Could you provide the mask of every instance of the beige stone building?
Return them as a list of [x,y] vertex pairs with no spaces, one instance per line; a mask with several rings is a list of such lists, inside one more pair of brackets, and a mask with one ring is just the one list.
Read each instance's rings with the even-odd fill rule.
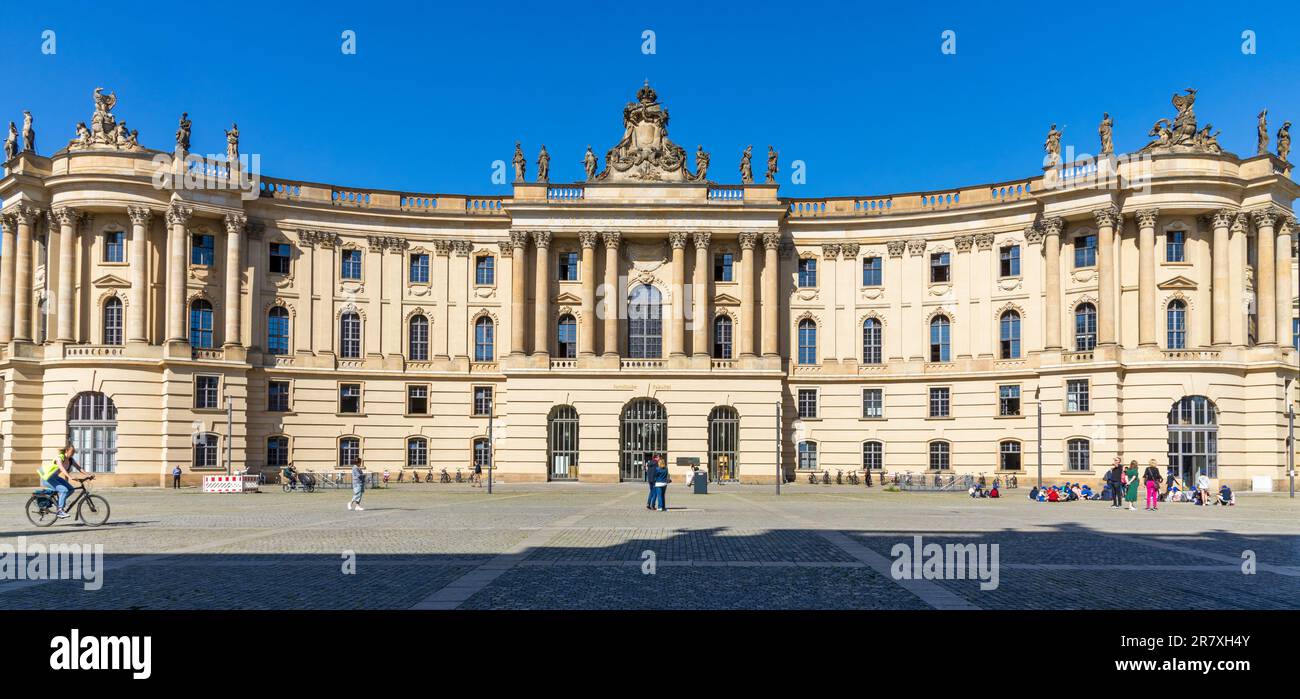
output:
[[719,477],[759,483],[828,469],[1033,475],[1040,461],[1048,480],[1097,481],[1114,456],[1155,461],[1185,475],[1199,469],[1238,486],[1285,479],[1287,408],[1297,403],[1296,186],[1283,159],[1267,153],[1244,159],[1222,151],[1193,128],[1187,140],[1175,129],[1138,154],[1050,166],[1023,180],[933,192],[817,199],[784,199],[776,183],[754,183],[746,154],[740,185],[709,181],[706,153],[687,154],[667,138],[667,115],[648,86],[623,110],[624,134],[600,170],[589,152],[586,181],[560,184],[525,177],[521,153],[511,196],[419,194],[262,177],[242,190],[237,137],[210,179],[186,162],[188,124],[175,152],[149,151],[116,127],[112,103],[97,91],[93,125],[51,157],[21,151],[5,164],[0,282],[0,485],[34,485],[37,465],[69,439],[81,448],[82,463],[111,483],[157,485],[179,464],[191,480],[204,473],[294,465],[321,473],[363,457],[369,469],[466,470],[477,458],[506,481],[639,479],[645,454],[697,458]]

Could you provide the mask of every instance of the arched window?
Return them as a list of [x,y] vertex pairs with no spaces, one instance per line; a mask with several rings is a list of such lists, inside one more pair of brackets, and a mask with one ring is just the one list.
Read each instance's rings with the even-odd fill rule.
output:
[[423,437],[412,437],[407,439],[406,450],[406,468],[426,468],[428,465],[428,440]]
[[548,417],[548,460],[549,466],[548,479],[553,480],[576,480],[578,476],[579,448],[579,429],[578,414],[575,408],[569,405],[561,405],[553,408]]
[[1167,348],[1173,350],[1186,348],[1187,331],[1186,322],[1186,304],[1182,300],[1174,299],[1167,305]]
[[865,470],[883,470],[883,443],[879,441],[864,441],[862,447],[862,468]]
[[628,312],[628,345],[629,357],[642,359],[647,358],[660,358],[662,354],[662,317],[661,294],[655,287],[644,284],[636,286],[630,297]]
[[219,466],[219,435],[212,433],[198,433],[193,436],[192,443],[192,469],[212,469]]
[[103,345],[123,345],[123,303],[118,297],[109,297],[103,305]]
[[1218,435],[1217,408],[1214,403],[1204,396],[1189,396],[1181,399],[1172,406],[1168,416],[1168,453],[1170,473],[1179,477],[1185,485],[1194,482],[1196,477],[1203,473],[1209,478],[1217,478],[1217,439]]
[[725,315],[719,315],[714,319],[713,336],[713,358],[718,359],[731,359],[733,350],[732,337],[733,324],[731,318]]
[[115,471],[116,459],[116,408],[114,403],[106,394],[95,392],[84,392],[75,396],[69,404],[67,419],[68,441],[77,449],[76,460],[84,470],[94,473],[106,473]]
[[879,319],[873,318],[866,318],[863,324],[863,364],[880,364],[882,360],[882,346],[883,338],[882,325]]
[[274,306],[268,311],[267,324],[267,351],[273,355],[289,355],[290,315],[288,310],[281,306]]
[[1011,309],[1001,314],[999,322],[1000,330],[1000,359],[1015,359],[1020,357],[1021,351],[1021,319],[1019,313]]
[[474,362],[491,362],[495,359],[494,326],[492,319],[486,316],[481,316],[475,322]]
[[357,437],[342,437],[338,443],[338,466],[341,468],[350,468],[361,461],[361,452],[360,439]]
[[816,470],[818,466],[817,443],[810,441],[800,441],[797,447],[797,468],[801,470]]
[[999,470],[1006,471],[1020,471],[1022,463],[1021,458],[1022,451],[1020,442],[1013,440],[1004,440],[999,445]]
[[557,320],[556,343],[556,357],[563,359],[575,358],[577,353],[577,329],[576,320],[573,315],[564,314]]
[[485,470],[492,468],[492,452],[489,440],[485,437],[478,437],[473,440],[472,449],[473,466],[480,467]]
[[951,466],[950,455],[950,442],[940,440],[929,442],[929,470],[940,471],[950,470]]
[[799,322],[797,336],[798,345],[797,358],[797,363],[801,365],[813,365],[817,363],[817,323],[808,317]]
[[214,348],[214,318],[213,307],[209,301],[202,299],[197,299],[191,303],[190,312],[190,343],[193,348]]
[[361,358],[362,334],[362,322],[359,314],[352,311],[343,313],[340,317],[340,358],[357,359]]
[[1085,471],[1091,469],[1091,463],[1090,444],[1089,440],[1081,438],[1067,440],[1067,466],[1069,470],[1076,471]]
[[1075,350],[1081,352],[1091,351],[1095,349],[1097,340],[1097,311],[1094,303],[1084,302],[1075,307]]
[[475,269],[475,284],[482,286],[490,286],[495,284],[495,274],[494,257],[490,255],[481,255],[476,258]]
[[716,481],[730,481],[738,479],[738,438],[739,418],[737,409],[729,406],[718,406],[711,410],[708,417],[709,453],[708,469],[710,478]]
[[663,463],[666,459],[668,448],[668,425],[666,409],[659,401],[649,397],[634,399],[624,407],[620,421],[620,474],[623,479],[637,481],[644,478],[646,461],[657,455]]
[[289,441],[287,436],[279,435],[267,437],[266,446],[266,463],[267,467],[277,470],[286,466],[290,463],[289,454]]
[[951,360],[950,347],[950,321],[945,315],[937,315],[930,321],[929,362],[947,362]]
[[429,357],[429,322],[426,316],[418,314],[411,317],[408,323],[408,356],[411,361],[427,361]]

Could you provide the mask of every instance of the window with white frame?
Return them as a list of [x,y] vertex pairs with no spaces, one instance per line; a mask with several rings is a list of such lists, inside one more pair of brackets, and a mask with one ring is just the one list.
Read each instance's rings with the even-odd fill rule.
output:
[[814,388],[800,388],[797,392],[797,413],[799,418],[810,419],[818,417],[818,391]]
[[883,418],[883,388],[864,388],[862,391],[862,418],[875,419]]

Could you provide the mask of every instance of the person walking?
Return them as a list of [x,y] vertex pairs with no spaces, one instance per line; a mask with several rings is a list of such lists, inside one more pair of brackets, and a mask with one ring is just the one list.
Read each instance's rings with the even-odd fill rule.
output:
[[646,506],[646,510],[654,510],[657,502],[657,494],[655,485],[658,466],[658,456],[656,455],[646,460],[644,467],[644,477],[648,487],[648,496]]
[[348,510],[365,511],[361,504],[361,500],[364,493],[366,475],[362,461],[359,457],[351,468],[352,483],[353,495],[348,504]]
[[661,512],[666,511],[666,495],[667,487],[671,481],[666,465],[657,461],[658,465],[656,469],[656,473],[654,485],[657,508]]
[[1156,464],[1155,459],[1150,459],[1148,466],[1144,473],[1144,477],[1146,492],[1145,509],[1149,511],[1154,511],[1158,509],[1159,491],[1160,484],[1163,479]]
[[1137,462],[1134,458],[1130,463],[1128,467],[1124,472],[1124,477],[1125,493],[1124,498],[1127,502],[1127,509],[1135,511],[1134,503],[1137,501],[1139,486],[1139,471]]
[[482,473],[483,467],[482,463],[479,459],[475,459],[473,465],[471,483],[473,487],[482,487]]
[[1122,481],[1123,481],[1122,464],[1118,456],[1114,461],[1112,468],[1106,473],[1105,480],[1110,490],[1113,509],[1122,507],[1122,500],[1124,492]]
[[182,470],[179,465],[176,465],[172,471],[172,485],[173,489],[180,489]]

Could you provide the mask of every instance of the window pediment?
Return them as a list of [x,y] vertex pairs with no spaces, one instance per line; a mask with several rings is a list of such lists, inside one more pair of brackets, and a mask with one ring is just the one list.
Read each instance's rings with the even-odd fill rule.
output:
[[1157,288],[1163,290],[1197,290],[1197,283],[1183,275],[1179,275],[1158,284]]

